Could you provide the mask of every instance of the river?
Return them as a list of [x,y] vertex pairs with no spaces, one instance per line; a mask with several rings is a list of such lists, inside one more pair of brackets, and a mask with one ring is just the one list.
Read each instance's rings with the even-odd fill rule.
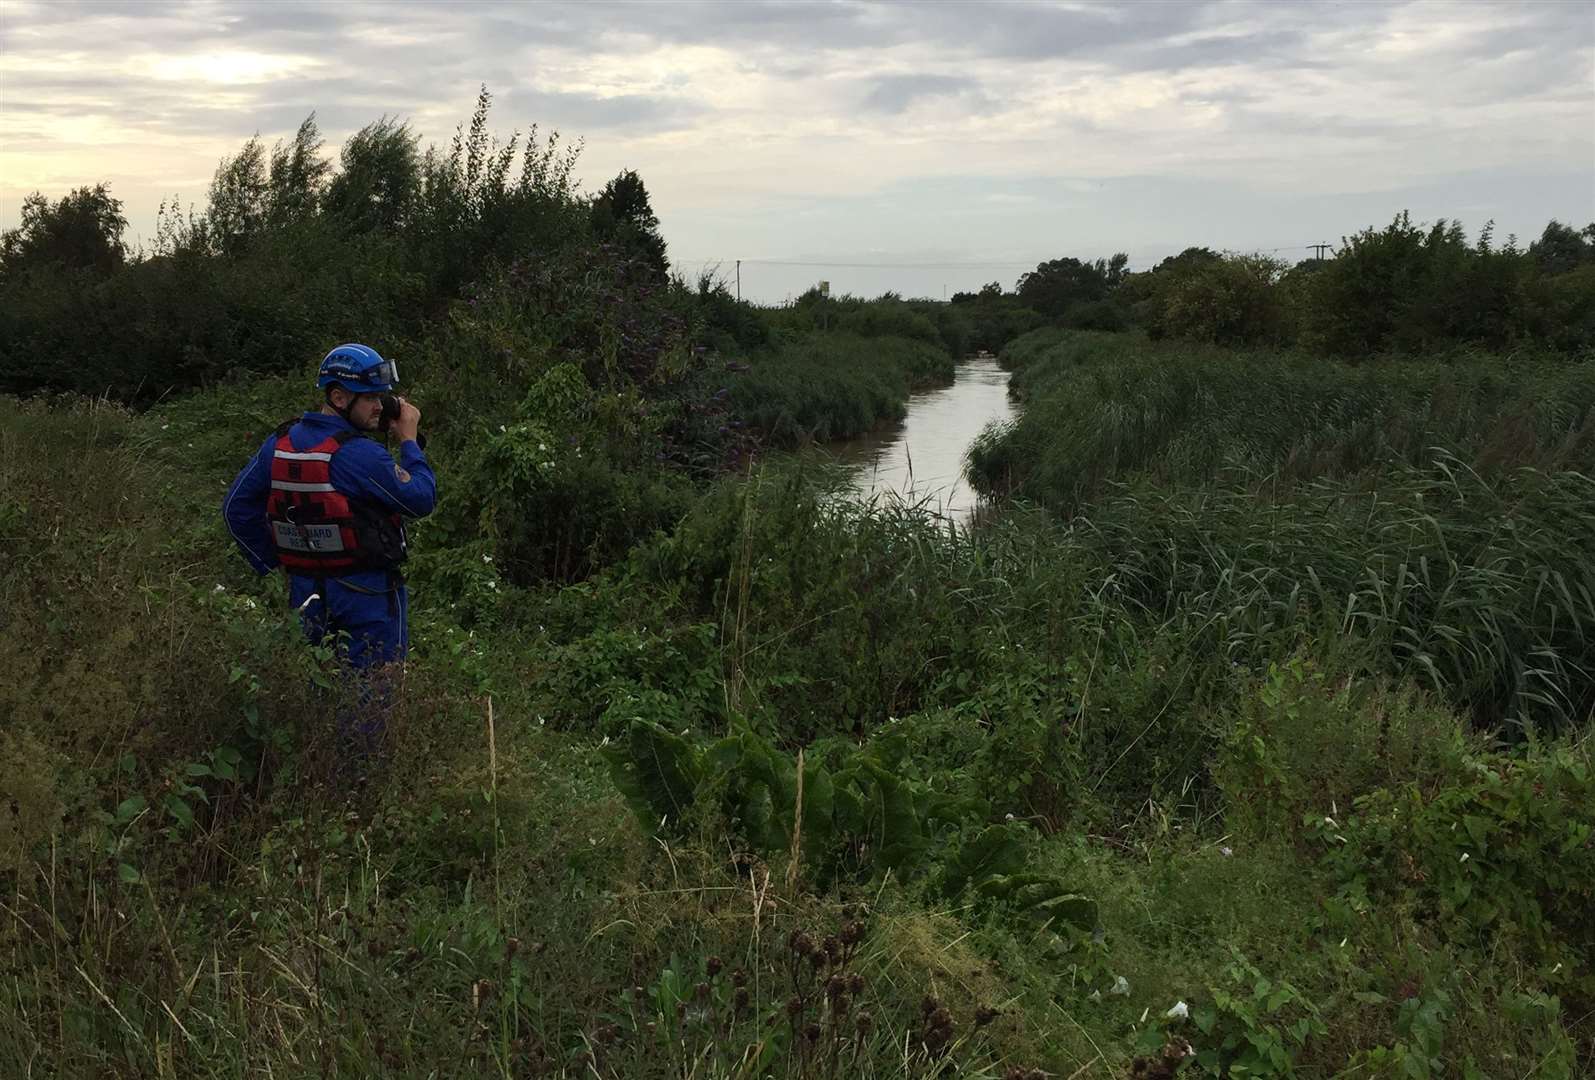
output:
[[958,363],[952,384],[916,393],[907,402],[905,418],[898,425],[830,446],[840,463],[855,469],[855,490],[862,496],[895,496],[911,503],[925,500],[927,505],[956,520],[968,520],[977,506],[977,497],[963,478],[964,456],[973,440],[990,421],[1009,421],[1016,415],[1007,393],[1009,375],[992,357],[973,357]]

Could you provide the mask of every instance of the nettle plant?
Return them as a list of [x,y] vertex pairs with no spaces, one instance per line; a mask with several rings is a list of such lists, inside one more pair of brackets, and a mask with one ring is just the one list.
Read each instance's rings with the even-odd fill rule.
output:
[[755,852],[786,855],[822,884],[844,876],[862,878],[887,869],[902,875],[929,874],[931,886],[950,898],[971,894],[975,899],[1025,913],[1066,942],[1096,929],[1097,904],[1053,875],[1027,871],[1023,824],[1009,822],[980,826],[990,815],[990,806],[978,798],[946,796],[904,770],[908,739],[902,730],[881,733],[860,747],[841,740],[817,743],[794,759],[745,727],[734,725],[731,734],[710,742],[675,733],[652,721],[635,719],[625,739],[604,749],[613,779],[644,827],[657,831],[678,827],[695,815],[719,813]]

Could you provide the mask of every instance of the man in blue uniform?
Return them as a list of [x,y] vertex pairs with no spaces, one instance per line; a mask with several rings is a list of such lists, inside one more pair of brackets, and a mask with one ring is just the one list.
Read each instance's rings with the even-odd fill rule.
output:
[[[360,717],[340,717],[340,735],[358,757],[370,754],[382,736],[393,671],[408,651],[407,595],[399,569],[407,553],[403,522],[432,512],[437,482],[418,441],[419,409],[393,394],[398,384],[396,366],[365,345],[346,344],[333,349],[323,360],[317,382],[324,395],[323,407],[281,426],[266,442],[229,487],[222,509],[229,530],[248,562],[262,575],[280,566],[289,573],[290,599],[311,642],[319,644],[330,634],[346,634],[341,647],[347,664],[362,675]],[[370,434],[391,431],[399,441],[399,462]]]

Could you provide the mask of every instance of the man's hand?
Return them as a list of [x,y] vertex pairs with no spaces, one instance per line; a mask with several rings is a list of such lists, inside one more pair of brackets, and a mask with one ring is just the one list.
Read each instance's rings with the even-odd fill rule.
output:
[[420,418],[420,410],[401,396],[399,400],[400,406],[400,415],[392,422],[391,429],[401,442],[415,440],[417,437]]

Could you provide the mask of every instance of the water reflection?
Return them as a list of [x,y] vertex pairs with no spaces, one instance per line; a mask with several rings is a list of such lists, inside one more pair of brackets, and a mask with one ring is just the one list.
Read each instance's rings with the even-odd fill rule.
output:
[[978,499],[963,477],[964,457],[972,441],[989,421],[1010,421],[1015,414],[1007,394],[1009,374],[990,358],[972,358],[958,364],[953,384],[912,395],[901,425],[830,446],[840,462],[856,469],[855,490],[864,496],[890,493],[909,502],[926,501],[926,505],[962,522],[974,513]]

